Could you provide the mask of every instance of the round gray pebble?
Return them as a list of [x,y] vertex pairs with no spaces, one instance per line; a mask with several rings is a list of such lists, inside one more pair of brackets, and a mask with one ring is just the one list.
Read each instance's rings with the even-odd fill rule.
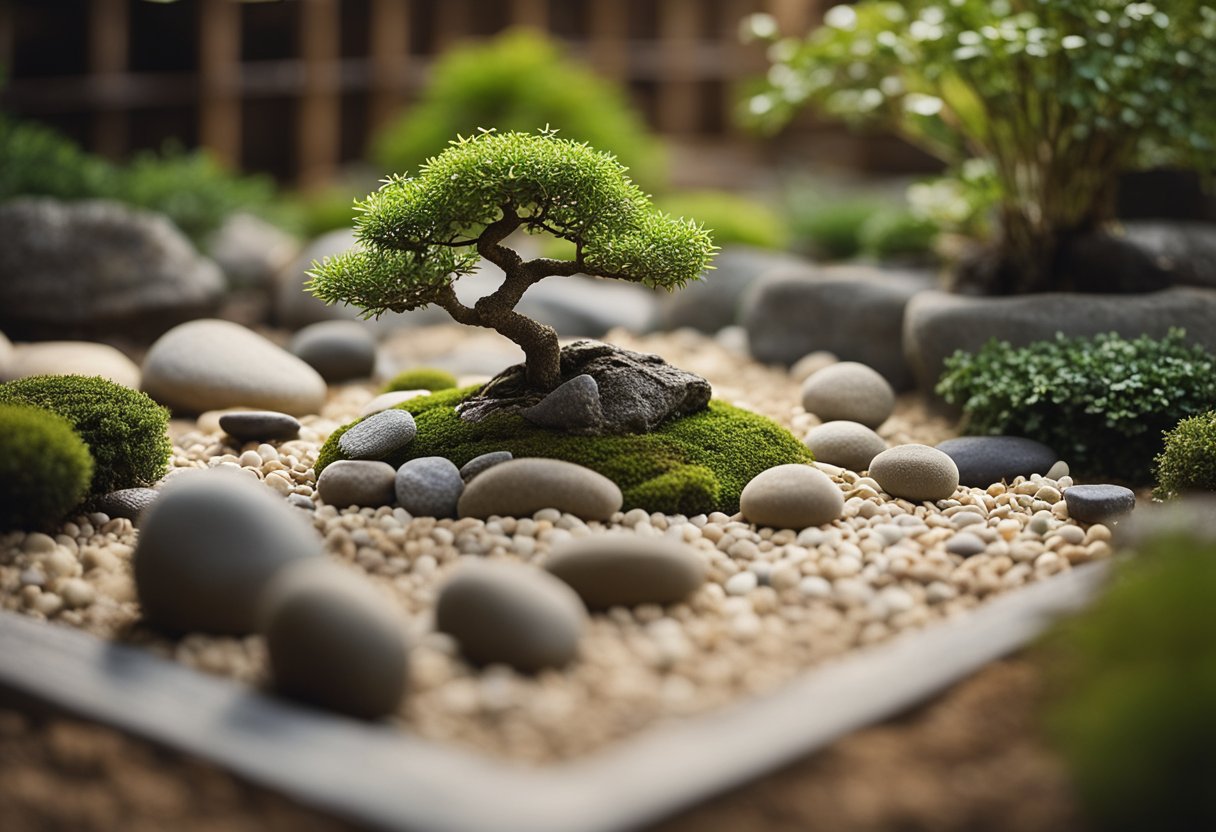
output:
[[291,415],[275,411],[237,411],[225,413],[219,417],[219,427],[237,440],[247,441],[288,440],[298,437],[301,426],[300,422]]
[[1126,487],[1108,484],[1092,484],[1090,485],[1075,485],[1064,490],[1063,495],[1071,518],[1087,524],[1101,522],[1127,514],[1135,508],[1136,501],[1134,492]]
[[459,470],[450,460],[442,457],[422,457],[405,462],[397,471],[395,477],[395,492],[398,504],[414,516],[452,518],[456,516],[458,504],[465,486]]
[[371,377],[376,359],[376,341],[365,324],[355,321],[333,320],[311,324],[298,331],[289,344],[289,351],[311,366],[329,383]]
[[705,581],[706,565],[695,549],[684,543],[665,538],[623,533],[608,533],[575,539],[555,549],[544,567],[571,586],[590,609],[605,609],[614,605],[631,606],[648,603],[667,604],[681,602]]
[[495,451],[479,455],[470,460],[460,468],[461,477],[467,483],[479,474],[494,466],[513,459],[513,454],[508,451]]
[[390,505],[395,501],[395,486],[396,470],[387,463],[375,460],[339,460],[328,465],[320,474],[316,484],[317,494],[327,504],[341,508],[350,506],[375,507]]
[[986,545],[982,539],[973,533],[964,531],[956,534],[946,542],[945,547],[947,552],[965,557],[969,557],[980,554],[986,549]]
[[493,515],[527,517],[544,508],[554,508],[577,516],[585,520],[608,520],[623,505],[623,496],[618,486],[606,477],[588,468],[566,461],[544,458],[524,458],[498,464],[473,479],[469,484],[459,502],[459,516],[485,519]]
[[380,459],[408,445],[416,436],[416,426],[413,416],[405,410],[391,409],[374,414],[359,422],[343,433],[338,442],[340,451],[349,459]]
[[98,498],[95,508],[112,518],[126,518],[138,525],[142,515],[159,497],[159,491],[149,488],[128,488],[110,492]]
[[870,428],[858,422],[843,420],[838,420],[825,423],[814,428],[807,434],[804,443],[813,453],[817,461],[845,468],[857,472],[867,470],[873,458],[887,448],[887,443]]
[[844,508],[843,495],[834,482],[822,472],[808,465],[788,464],[773,467],[760,473],[745,486],[740,497],[740,510],[749,521],[759,526],[798,530],[827,523],[840,517]]
[[890,495],[914,501],[933,501],[950,498],[959,485],[958,469],[949,455],[932,447],[918,444],[907,444],[894,447],[882,452],[871,461],[869,474]]
[[858,362],[844,361],[824,367],[807,378],[802,387],[802,403],[805,410],[818,416],[824,422],[843,420],[858,422],[870,428],[878,428],[891,414],[895,405],[895,395],[891,386],[883,376],[869,366]]

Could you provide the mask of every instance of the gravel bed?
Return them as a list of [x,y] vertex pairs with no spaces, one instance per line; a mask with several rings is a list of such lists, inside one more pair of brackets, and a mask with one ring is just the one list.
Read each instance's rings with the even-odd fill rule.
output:
[[[368,575],[409,614],[412,623],[411,688],[396,721],[430,740],[455,742],[521,761],[542,763],[579,756],[666,718],[704,712],[774,688],[818,662],[970,610],[987,598],[1110,554],[1109,529],[1072,523],[1059,490],[1072,483],[1036,478],[987,488],[959,488],[951,500],[916,504],[885,494],[874,480],[833,466],[818,465],[842,490],[846,509],[839,521],[802,531],[761,529],[722,514],[688,517],[629,511],[600,524],[548,509],[526,518],[439,520],[411,517],[401,508],[340,510],[319,503],[312,514],[330,557]],[[576,662],[564,670],[525,676],[502,667],[475,669],[462,662],[451,639],[432,630],[435,589],[462,554],[540,564],[556,543],[610,528],[686,540],[706,558],[709,580],[685,604],[615,608],[593,616]],[[189,635],[175,642],[140,625],[128,563],[138,534],[129,521],[92,513],[66,522],[56,535],[12,533],[0,537],[0,606],[142,645],[206,671],[262,685],[267,674],[261,640]],[[298,440],[226,446],[215,415],[173,425],[173,470],[214,466],[236,467],[282,494],[314,498],[313,462],[323,439],[379,392],[369,384],[334,386],[320,415],[304,418]],[[710,380],[718,397],[772,417],[801,437],[819,421],[799,407],[798,383],[782,370],[763,367],[705,337],[680,332],[641,338],[610,336],[623,347],[656,353]],[[951,435],[950,425],[911,400],[902,400],[879,433],[891,443],[935,443]],[[967,558],[947,550],[947,543],[962,529],[979,539],[983,551]]]

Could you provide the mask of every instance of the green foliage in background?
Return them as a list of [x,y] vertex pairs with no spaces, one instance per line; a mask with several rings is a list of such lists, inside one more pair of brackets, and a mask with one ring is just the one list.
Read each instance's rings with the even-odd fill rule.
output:
[[533,131],[547,125],[567,138],[583,142],[615,155],[634,180],[648,188],[660,188],[664,180],[661,147],[629,104],[625,92],[578,62],[567,58],[556,44],[535,31],[517,29],[482,43],[454,48],[444,53],[432,68],[431,79],[421,99],[374,139],[371,158],[387,172],[414,172],[430,157],[443,153],[453,135],[471,136],[481,127],[503,131]]
[[858,256],[862,253],[861,229],[871,217],[888,207],[890,203],[876,196],[836,194],[801,187],[791,191],[787,199],[789,219],[794,247],[810,256],[824,260],[844,260]]
[[0,201],[22,196],[47,196],[62,199],[92,198],[107,195],[114,187],[115,172],[111,165],[100,158],[84,152],[72,141],[51,129],[34,123],[24,123],[0,114]]
[[1172,330],[1163,340],[1144,336],[1128,341],[1113,333],[1087,338],[1058,338],[1015,349],[1007,342],[992,340],[975,354],[959,351],[947,360],[937,391],[949,403],[962,406],[967,433],[1026,436],[1051,446],[1078,474],[1109,476],[1135,483],[1151,482],[1153,459],[1162,449],[1162,434],[1183,419],[1216,409],[1216,359],[1199,346],[1186,344],[1184,331]]
[[[775,41],[769,51],[773,63],[761,87],[747,100],[745,118],[764,127],[777,128],[805,103],[857,123],[876,124],[894,131],[957,168],[973,157],[989,162],[1000,188],[1001,243],[1021,275],[1024,292],[1052,287],[1056,248],[1070,235],[1093,231],[1113,216],[1117,174],[1124,170],[1164,164],[1212,169],[1216,119],[1216,6],[1202,0],[1153,3],[1116,0],[866,0],[828,10],[825,23],[805,38]],[[777,34],[772,18],[761,16],[750,20],[750,33],[768,38]]]
[[166,473],[172,448],[168,433],[169,412],[145,394],[103,378],[68,375],[27,377],[0,385],[0,404],[28,405],[42,408],[65,418],[87,445],[96,464],[89,493],[97,495],[124,488],[151,486]]
[[785,217],[766,203],[744,196],[724,191],[705,190],[675,192],[655,198],[655,204],[658,209],[672,216],[696,221],[712,234],[715,244],[722,246],[736,244],[768,249],[782,250],[789,244],[790,233]]
[[457,378],[451,373],[442,369],[426,367],[419,367],[402,371],[388,381],[381,392],[383,393],[412,390],[422,390],[435,391],[453,388],[457,387]]
[[876,212],[865,221],[858,231],[858,242],[863,253],[878,260],[889,260],[910,258],[918,259],[927,257],[932,251],[939,229],[935,223],[910,211],[897,209]]
[[88,490],[94,468],[94,462],[85,444],[66,419],[40,408],[0,403],[0,532],[15,529],[45,529],[61,519],[81,502]]
[[1065,759],[1095,828],[1115,832],[1156,829],[1193,830],[1216,828],[1216,707],[1216,641],[1212,637],[1212,604],[1216,594],[1216,543],[1182,534],[1164,534],[1140,546],[1135,560],[1121,564],[1114,583],[1092,610],[1058,628],[1045,644],[1044,659],[1054,694],[1047,713],[1049,732]]
[[1155,460],[1157,485],[1155,496],[1161,499],[1169,499],[1186,492],[1199,491],[1216,492],[1216,410],[1181,420],[1174,428],[1165,434],[1163,451]]

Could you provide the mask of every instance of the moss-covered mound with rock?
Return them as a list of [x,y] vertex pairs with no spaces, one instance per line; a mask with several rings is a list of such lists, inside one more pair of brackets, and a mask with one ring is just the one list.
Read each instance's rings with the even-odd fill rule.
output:
[[419,367],[402,371],[388,381],[382,391],[383,393],[412,390],[424,390],[435,391],[454,388],[457,386],[457,378],[451,373],[442,369],[427,367]]
[[20,405],[0,405],[0,530],[45,528],[59,520],[79,504],[87,492],[94,470],[94,463],[87,447],[66,419],[39,408]]
[[29,377],[0,385],[0,404],[22,404],[43,408],[64,417],[85,442],[95,462],[90,493],[101,494],[120,489],[152,485],[165,474],[173,447],[167,434],[169,412],[146,395],[101,377],[54,375]]
[[[495,414],[475,423],[461,420],[454,408],[478,388],[444,391],[408,401],[398,407],[413,414],[418,430],[413,442],[384,460],[395,466],[417,457],[444,456],[459,467],[480,454],[508,450],[516,457],[546,457],[573,462],[599,472],[616,483],[624,495],[624,508],[691,515],[716,511],[738,512],[740,493],[749,480],[762,471],[780,464],[812,462],[812,453],[789,432],[768,418],[713,400],[707,410],[667,422],[651,433],[588,437],[541,429],[512,413]],[[334,432],[322,448],[316,464],[318,474],[330,463],[343,458],[338,439],[357,421]]]

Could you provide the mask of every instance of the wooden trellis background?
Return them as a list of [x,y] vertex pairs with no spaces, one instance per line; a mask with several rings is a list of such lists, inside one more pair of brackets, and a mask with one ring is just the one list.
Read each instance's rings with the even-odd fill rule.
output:
[[775,14],[786,32],[802,31],[818,23],[829,0],[285,0],[247,4],[233,0],[183,0],[170,4],[137,0],[0,0],[0,64],[6,75],[0,98],[4,110],[54,123],[97,152],[113,157],[178,136],[186,146],[204,145],[232,165],[264,170],[306,186],[327,181],[343,161],[359,157],[374,131],[417,96],[435,56],[456,41],[489,36],[517,24],[551,32],[601,72],[626,84],[654,127],[666,136],[711,142],[730,140],[731,84],[764,68],[762,52],[739,44],[736,26],[745,14],[762,10]]

